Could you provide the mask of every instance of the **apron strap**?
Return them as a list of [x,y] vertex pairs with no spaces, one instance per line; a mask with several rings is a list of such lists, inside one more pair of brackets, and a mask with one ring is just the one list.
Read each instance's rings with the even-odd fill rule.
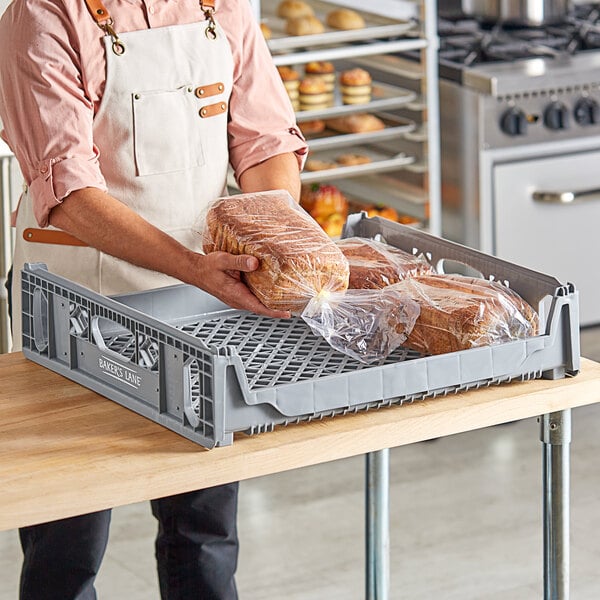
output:
[[92,16],[98,25],[101,26],[105,23],[111,19],[110,13],[106,8],[101,0],[85,0],[85,1]]
[[88,245],[72,235],[60,230],[41,229],[31,228],[26,228],[23,232],[23,239],[28,242],[62,245],[77,246],[88,246]]
[[119,38],[113,27],[114,21],[109,12],[101,0],[85,0],[87,6],[98,27],[103,30],[105,34],[110,36],[112,40],[112,49],[115,54],[121,56],[125,51],[125,45]]

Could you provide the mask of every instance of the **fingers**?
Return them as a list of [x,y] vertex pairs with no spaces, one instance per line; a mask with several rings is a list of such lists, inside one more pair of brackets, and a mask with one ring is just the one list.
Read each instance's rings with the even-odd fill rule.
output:
[[259,260],[255,257],[248,255],[234,255],[220,252],[214,254],[218,264],[217,268],[221,270],[247,272],[251,272],[255,270],[259,267]]
[[248,310],[257,314],[275,318],[290,318],[292,314],[288,311],[274,310],[266,308],[240,279],[240,272],[250,272],[256,270],[259,265],[259,259],[248,255],[234,255],[223,252],[214,252],[203,257],[205,261],[202,278],[202,283],[201,287],[233,308]]

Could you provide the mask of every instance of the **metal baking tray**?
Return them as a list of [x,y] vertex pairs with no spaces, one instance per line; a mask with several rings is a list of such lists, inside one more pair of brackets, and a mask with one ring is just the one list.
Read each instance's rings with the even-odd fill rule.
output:
[[371,132],[344,134],[328,129],[318,134],[306,136],[311,153],[329,149],[346,147],[392,139],[409,134],[416,129],[416,124],[414,121],[400,117],[388,115],[384,116],[379,113],[378,117],[382,118],[386,126],[385,129]]
[[[329,12],[343,7],[337,4],[313,0],[307,0],[315,12],[315,16],[322,22],[325,28],[324,33],[299,36],[291,36],[285,32],[286,20],[277,16],[277,10],[280,0],[261,0],[261,21],[267,25],[272,30],[272,37],[267,42],[272,53],[301,48],[313,48],[317,46],[342,44],[402,36],[417,29],[417,22],[411,18],[405,20],[388,18],[365,10],[354,10],[363,16],[365,23],[365,27],[357,30],[339,30],[331,28],[326,24],[326,17]],[[415,18],[419,6],[415,4]]]
[[408,103],[412,102],[417,98],[417,94],[410,90],[380,82],[373,81],[372,86],[372,94],[370,103],[361,104],[347,105],[342,103],[341,94],[337,86],[334,92],[334,102],[333,106],[320,110],[300,111],[296,112],[296,118],[298,122],[308,121],[316,119],[324,119],[364,112],[373,112],[390,110],[399,108]]
[[[411,164],[415,161],[415,157],[402,152],[394,154],[387,153],[377,148],[367,145],[356,145],[351,149],[351,153],[365,155],[371,159],[370,163],[356,165],[342,166],[314,171],[304,170],[301,174],[301,182],[306,183],[335,180],[371,174],[397,170]],[[321,160],[334,163],[337,156],[344,153],[338,148],[333,148],[316,153],[311,153],[309,159]]]

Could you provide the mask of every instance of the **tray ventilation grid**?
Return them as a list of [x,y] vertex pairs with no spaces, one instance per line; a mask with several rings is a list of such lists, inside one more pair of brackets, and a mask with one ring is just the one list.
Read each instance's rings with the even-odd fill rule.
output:
[[[361,363],[333,349],[325,340],[314,334],[306,324],[300,319],[275,320],[250,314],[244,314],[231,317],[208,320],[187,324],[180,327],[182,331],[201,339],[209,345],[218,347],[233,346],[242,361],[250,389],[264,388],[350,372],[374,366]],[[400,348],[376,365],[390,364],[410,359],[419,358],[419,354]]]

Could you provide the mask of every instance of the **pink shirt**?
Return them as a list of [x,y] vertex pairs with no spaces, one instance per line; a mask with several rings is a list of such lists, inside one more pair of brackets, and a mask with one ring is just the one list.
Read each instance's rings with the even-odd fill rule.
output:
[[[83,0],[15,0],[8,8],[0,21],[0,115],[4,128],[0,134],[12,149],[20,165],[26,182],[31,188],[37,215],[41,215],[40,226],[47,226],[49,211],[72,192],[85,187],[96,187],[106,191],[106,184],[98,165],[98,152],[93,140],[93,119],[100,106],[105,82],[105,54],[102,39],[104,34],[96,24]],[[294,112],[247,0],[217,0],[215,18],[226,32],[234,59],[233,89],[230,101],[230,121],[228,127],[230,162],[237,178],[247,169],[277,154],[296,152],[300,165],[307,150],[306,143],[296,126]],[[103,0],[113,19],[116,33],[194,22],[203,19],[198,0]]]

